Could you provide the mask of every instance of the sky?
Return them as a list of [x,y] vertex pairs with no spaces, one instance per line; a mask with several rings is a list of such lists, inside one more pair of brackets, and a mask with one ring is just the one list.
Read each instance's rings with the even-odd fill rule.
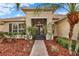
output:
[[[16,17],[25,16],[25,15],[21,9],[17,10],[16,8],[16,4],[14,3],[0,3],[0,18],[7,18]],[[19,6],[24,7],[25,7],[34,8],[32,7],[39,5],[36,3],[23,3]],[[66,14],[68,12],[62,8],[58,10],[56,10],[55,14]]]

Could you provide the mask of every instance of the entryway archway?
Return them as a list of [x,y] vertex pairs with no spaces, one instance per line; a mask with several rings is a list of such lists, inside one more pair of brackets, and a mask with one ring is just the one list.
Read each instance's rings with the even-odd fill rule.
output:
[[32,18],[31,20],[32,26],[35,26],[36,28],[36,36],[33,38],[38,40],[42,40],[46,39],[46,34],[44,30],[46,28],[44,28],[47,24],[47,19],[45,18]]

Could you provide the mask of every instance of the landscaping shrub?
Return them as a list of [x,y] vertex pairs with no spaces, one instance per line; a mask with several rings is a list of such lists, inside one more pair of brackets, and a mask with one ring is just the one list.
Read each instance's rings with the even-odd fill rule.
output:
[[[66,38],[64,38],[58,37],[57,39],[56,37],[56,42],[63,46],[63,47],[68,49],[68,45],[69,45],[68,41],[70,41]],[[72,40],[72,46],[71,44],[72,50],[73,52],[75,50],[76,42],[75,40]]]
[[0,31],[0,38],[4,36],[2,31],[1,33]]
[[75,40],[72,40],[72,50],[74,51],[75,50],[76,42]]
[[33,36],[34,38],[36,35],[36,31],[37,31],[35,27],[31,26],[33,27],[28,27],[29,34]]
[[21,32],[18,34],[22,35],[26,35],[26,32]]

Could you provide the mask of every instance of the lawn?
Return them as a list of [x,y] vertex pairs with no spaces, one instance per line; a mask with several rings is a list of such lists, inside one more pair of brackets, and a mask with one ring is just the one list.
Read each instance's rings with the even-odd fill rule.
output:
[[33,45],[34,44],[34,40],[27,40],[21,39],[17,39],[13,42],[6,42],[0,43],[0,56],[29,56]]

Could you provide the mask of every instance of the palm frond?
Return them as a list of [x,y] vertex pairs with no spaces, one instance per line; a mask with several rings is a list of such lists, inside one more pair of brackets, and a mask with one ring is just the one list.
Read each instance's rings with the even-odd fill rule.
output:
[[72,12],[77,11],[76,3],[70,3],[66,4],[68,5],[69,12]]

